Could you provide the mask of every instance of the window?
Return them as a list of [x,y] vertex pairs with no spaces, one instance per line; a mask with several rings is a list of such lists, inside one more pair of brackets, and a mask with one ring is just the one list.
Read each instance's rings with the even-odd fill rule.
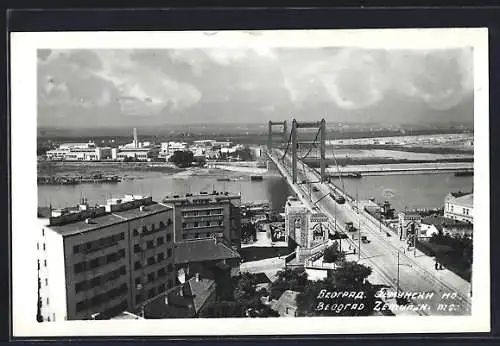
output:
[[207,232],[206,235],[207,237],[211,237],[211,233],[209,232]]
[[151,225],[151,231],[155,231],[155,227],[156,228],[154,223],[152,224]]
[[133,236],[138,236],[139,234],[136,228],[135,230],[134,228],[133,232]]
[[148,282],[153,282],[155,279],[155,274],[154,272],[149,274],[148,273],[147,280],[148,278]]
[[188,235],[187,234],[183,234],[182,237],[184,239],[188,239]]
[[172,220],[169,218],[167,221],[167,226],[171,225],[172,224]]
[[47,261],[45,258],[44,263],[44,267],[47,267]]
[[158,238],[157,239],[157,246],[159,246],[163,244],[164,244],[164,238],[163,236]]
[[171,241],[172,237],[172,235],[171,234],[167,234],[166,237],[166,241],[169,242]]
[[135,244],[134,247],[134,253],[136,253],[141,252],[141,248],[139,244]]
[[135,284],[136,286],[140,284],[141,284],[141,278],[139,277],[138,276],[135,280]]
[[46,300],[46,304],[49,305],[49,299],[47,296]]
[[165,268],[160,268],[162,269],[159,269],[157,273],[158,277],[162,277],[166,275]]
[[170,279],[168,281],[168,288],[172,288],[173,286],[173,281],[174,280]]
[[43,243],[43,251],[47,250],[46,249],[46,245],[47,244]]
[[125,275],[126,273],[126,268],[127,267],[123,266],[120,268],[120,272],[119,270],[120,275]]
[[168,249],[167,252],[167,258],[170,258],[172,255],[172,249]]
[[163,284],[160,284],[158,289],[158,293],[164,292],[165,290],[165,284],[161,283]]
[[184,221],[182,224],[182,228],[186,228],[186,224],[187,225]]
[[48,280],[49,279],[45,278],[45,286],[48,286]]
[[161,229],[165,228],[165,223],[162,221],[161,220],[159,224],[160,228]]
[[148,241],[147,242],[147,248],[150,249],[154,247],[154,241],[152,240]]
[[39,243],[37,241],[37,250],[39,250]]
[[73,252],[75,253],[79,253],[80,249],[80,247],[81,246],[77,245],[73,247]]
[[154,256],[152,256],[147,259],[147,264],[149,265],[153,265],[155,262]]
[[42,231],[42,236],[46,235],[43,233],[45,233],[43,228]]
[[199,225],[199,223],[198,222],[194,222],[193,228],[194,227],[198,227]]
[[172,264],[168,264],[167,269],[167,270],[169,273],[173,271],[173,267]]
[[162,251],[162,253],[158,254],[157,258],[157,262],[161,262],[165,259],[165,255]]
[[136,303],[141,303],[143,300],[143,296],[142,294],[138,294],[137,296],[136,294]]
[[120,249],[118,252],[119,257],[121,258],[125,258],[125,249]]
[[199,238],[199,233],[195,233],[194,238]]
[[136,261],[134,264],[134,269],[137,270],[141,268],[141,264],[140,261]]
[[156,290],[157,289],[153,288],[149,290],[148,293],[148,298],[153,298],[156,294]]

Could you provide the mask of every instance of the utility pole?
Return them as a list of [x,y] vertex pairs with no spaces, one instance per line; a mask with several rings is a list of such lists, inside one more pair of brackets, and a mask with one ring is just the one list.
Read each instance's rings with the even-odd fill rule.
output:
[[400,269],[399,271],[400,263],[400,252],[398,249],[397,258],[397,289],[396,298],[398,297],[399,293],[399,285]]
[[358,233],[359,231],[358,240],[358,261],[360,261],[361,253],[361,230],[360,226],[361,224],[360,219],[358,214]]
[[416,257],[416,253],[417,239],[417,227],[414,222],[413,226],[414,224],[413,230],[414,228],[414,235],[413,233],[414,241],[414,257]]

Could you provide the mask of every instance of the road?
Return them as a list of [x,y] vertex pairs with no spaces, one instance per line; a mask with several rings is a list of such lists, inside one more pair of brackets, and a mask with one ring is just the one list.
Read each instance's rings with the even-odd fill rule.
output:
[[[308,188],[310,184],[300,184],[296,185],[302,192],[302,199],[313,201],[318,209],[330,217],[333,222],[333,226],[349,235],[351,239],[342,241],[342,247],[348,246],[355,247],[360,254],[359,262],[370,266],[384,278],[387,285],[392,287],[392,293],[398,290],[398,251],[399,253],[399,290],[409,294],[415,293],[412,300],[413,304],[428,304],[430,311],[421,311],[426,315],[463,315],[470,314],[470,308],[469,285],[457,280],[446,280],[446,277],[437,278],[432,265],[424,266],[403,248],[400,242],[393,236],[388,239],[385,230],[367,218],[363,212],[359,214],[352,209],[352,205],[348,202],[344,204],[337,204],[329,195],[335,188],[332,184],[316,183],[317,193]],[[347,221],[353,222],[356,227],[360,228],[361,234],[367,236],[370,241],[368,244],[359,244],[357,231],[355,236],[356,240],[352,240],[352,234],[345,232],[344,226]],[[298,181],[318,181],[317,173],[308,167],[298,163]],[[415,299],[423,292],[433,295],[431,299]],[[275,150],[273,161],[277,162],[276,157],[281,158],[284,152]],[[285,163],[290,167],[289,157],[285,157]]]

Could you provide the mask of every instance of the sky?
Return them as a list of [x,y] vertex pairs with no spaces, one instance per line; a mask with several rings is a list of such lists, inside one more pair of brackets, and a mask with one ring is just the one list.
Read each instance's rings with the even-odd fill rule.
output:
[[161,126],[187,123],[265,123],[269,120],[291,119],[308,120],[325,118],[327,122],[376,123],[405,123],[458,121],[473,122],[473,69],[471,48],[433,50],[391,50],[332,47],[314,48],[275,48],[243,49],[235,48],[179,49],[39,50],[37,75],[38,91],[38,126],[46,128],[69,128]]

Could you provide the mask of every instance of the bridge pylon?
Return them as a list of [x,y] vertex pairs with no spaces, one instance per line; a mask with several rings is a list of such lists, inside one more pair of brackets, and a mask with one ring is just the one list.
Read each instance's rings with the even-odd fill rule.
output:
[[[294,118],[292,122],[291,133],[291,145],[292,149],[291,153],[292,157],[292,180],[294,184],[297,182],[297,177],[298,147],[300,142],[298,140],[298,129],[303,128],[318,128],[318,132],[315,140],[312,145],[315,145],[319,136],[320,158],[320,174],[322,182],[327,180],[326,171],[326,148],[325,144],[326,138],[326,123],[325,119],[315,122],[298,122]],[[305,157],[301,158],[304,159],[309,153]]]
[[[280,135],[282,138],[280,142],[282,142],[287,139],[285,139],[285,138],[287,131],[287,122],[285,121],[269,121],[268,126],[268,133],[267,148],[270,152],[273,148],[273,137],[276,135]],[[278,132],[273,132],[273,126],[280,126],[281,128],[282,129]]]

